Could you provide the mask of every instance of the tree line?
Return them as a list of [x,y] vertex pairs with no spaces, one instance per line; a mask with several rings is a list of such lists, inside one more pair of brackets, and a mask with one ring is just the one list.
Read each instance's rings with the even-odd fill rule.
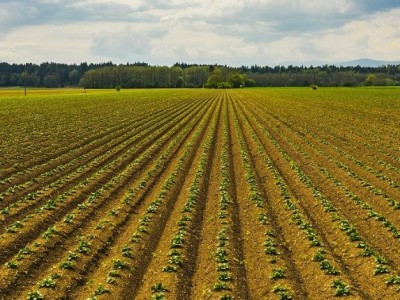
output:
[[[0,62],[0,87],[30,86],[31,87],[55,87],[78,86],[84,74],[88,71],[115,65],[111,62],[107,62],[96,64],[91,63],[89,64],[85,62],[78,64],[66,64],[50,62],[46,62],[39,64],[28,63],[26,64],[11,64],[4,62]],[[137,62],[133,65],[147,66],[149,64]]]
[[35,64],[10,64],[3,62],[0,66],[0,87],[26,86],[37,87],[54,87],[81,86],[85,88],[158,88],[184,87],[195,88],[201,87],[218,88],[225,88],[247,86],[308,86],[312,85],[325,86],[351,86],[374,85],[383,86],[400,85],[400,65],[386,65],[378,67],[344,67],[329,65],[315,67],[299,66],[278,66],[272,67],[255,65],[251,66],[231,67],[224,65],[207,65],[176,63],[172,67],[162,66],[152,66],[144,62],[140,62],[117,65],[111,62],[95,64],[82,63],[78,64],[43,63],[39,65]]

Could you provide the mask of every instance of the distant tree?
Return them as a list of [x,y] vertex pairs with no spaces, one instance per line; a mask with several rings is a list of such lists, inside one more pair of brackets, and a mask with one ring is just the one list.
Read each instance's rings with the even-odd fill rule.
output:
[[60,76],[57,74],[53,74],[51,75],[46,75],[44,78],[43,82],[45,87],[49,88],[60,87]]
[[90,63],[73,64],[69,65],[50,62],[44,62],[39,65],[30,63],[24,64],[11,64],[0,61],[0,86],[4,87],[11,86],[24,86],[26,81],[27,86],[47,87],[55,87],[80,84],[87,88],[115,88],[118,83],[123,88],[170,87],[179,87],[182,83],[182,79],[185,87],[202,87],[206,85],[209,78],[209,85],[215,87],[223,87],[236,86],[242,81],[240,77],[244,74],[249,78],[244,81],[244,86],[309,86],[314,83],[324,86],[400,85],[400,65],[389,65],[377,67],[365,67],[361,66],[349,67],[326,65],[317,67],[295,66],[250,66],[232,67],[219,65],[176,63],[173,67],[159,66],[151,66],[143,62],[130,63],[118,65],[108,62],[96,64]]
[[84,74],[84,76],[80,79],[79,84],[79,86],[83,87],[84,89],[91,88],[93,84],[92,81],[90,74],[90,71],[88,71],[88,72]]
[[237,72],[235,73],[231,73],[228,77],[228,82],[230,85],[230,86],[234,88],[238,88],[245,85],[246,80],[247,76],[243,74]]
[[184,79],[182,76],[179,76],[176,81],[175,86],[177,88],[182,88],[184,85],[185,84]]
[[207,66],[191,66],[189,67],[184,69],[185,81],[186,86],[189,87],[203,87],[204,84],[206,84],[209,74],[209,67]]
[[223,81],[222,74],[222,72],[220,68],[215,68],[210,74],[207,80],[206,87],[211,88],[218,88],[219,84]]
[[377,76],[374,74],[369,74],[366,79],[365,81],[365,85],[370,86],[374,85],[377,80]]
[[256,83],[254,79],[250,78],[249,79],[246,75],[247,78],[245,80],[245,86],[248,87],[254,87]]
[[69,80],[71,85],[76,86],[78,84],[79,72],[77,69],[75,69],[69,72]]

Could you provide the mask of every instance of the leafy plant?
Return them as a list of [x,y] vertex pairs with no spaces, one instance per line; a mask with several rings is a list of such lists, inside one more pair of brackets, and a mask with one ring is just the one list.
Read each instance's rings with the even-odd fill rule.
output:
[[79,243],[78,248],[77,247],[78,252],[85,254],[86,254],[90,253],[90,246],[91,246],[90,242],[85,241],[81,240]]
[[272,275],[269,277],[274,280],[277,279],[285,278],[285,270],[281,268],[277,269],[273,269],[272,271]]
[[106,283],[111,284],[115,284],[116,283],[116,279],[112,277],[107,277],[106,279]]
[[114,269],[123,269],[126,265],[122,260],[118,259],[115,261],[114,262]]
[[61,269],[72,270],[74,267],[74,263],[71,261],[65,261],[61,263],[60,266]]
[[122,255],[126,257],[132,258],[133,257],[133,253],[132,248],[131,248],[128,246],[124,246],[122,250]]
[[228,262],[227,257],[227,251],[223,248],[219,247],[218,249],[217,247],[216,259],[217,263],[226,263]]
[[222,272],[224,273],[219,274],[218,279],[222,281],[230,281],[232,280],[232,276],[231,273],[227,272]]
[[229,271],[230,269],[230,267],[228,263],[219,263],[217,267],[217,271]]
[[156,293],[168,291],[167,287],[161,283],[158,283],[156,284],[151,287],[151,291],[154,293]]
[[326,259],[320,262],[320,268],[325,271],[326,274],[331,275],[338,275],[340,272],[336,270],[334,266],[327,260]]
[[49,228],[43,233],[45,234],[41,235],[47,240],[49,240],[52,236],[53,238],[53,235],[57,233],[57,231],[55,227],[54,226]]
[[117,209],[114,209],[110,210],[108,214],[112,216],[117,216],[119,214],[119,210]]
[[350,294],[350,288],[346,283],[339,279],[335,280],[334,280],[331,286],[335,289],[335,296],[341,297],[342,296],[346,296]]
[[74,215],[72,214],[67,214],[64,219],[63,221],[66,223],[70,224],[73,223]]
[[14,224],[9,227],[8,227],[6,231],[9,233],[17,233],[19,229],[24,227],[24,226],[20,221],[16,221]]
[[400,285],[400,276],[398,275],[393,275],[389,277],[388,277],[385,283],[389,286],[392,285],[396,284]]
[[387,265],[379,264],[378,263],[375,267],[374,271],[374,275],[385,274],[385,273],[389,273],[389,270]]
[[37,300],[44,299],[42,294],[38,291],[32,291],[28,293],[27,299],[30,300]]
[[82,203],[78,204],[78,209],[81,210],[87,209],[87,207],[88,207],[86,203]]
[[156,293],[158,294],[154,294],[151,296],[151,300],[165,300],[166,298],[165,299],[165,294],[163,293]]
[[37,196],[37,193],[35,192],[31,192],[33,193],[28,193],[25,197],[26,200],[35,200]]
[[171,264],[182,266],[183,264],[183,258],[179,255],[180,256],[176,255],[175,256],[171,256],[168,261]]
[[111,277],[120,277],[120,275],[118,271],[117,270],[113,270],[109,272],[108,276]]
[[313,258],[314,261],[319,262],[324,261],[325,259],[325,254],[324,256],[325,251],[322,249],[318,249],[316,253]]
[[230,286],[225,282],[218,281],[214,286],[213,289],[216,291],[223,291],[221,290],[229,291],[231,290]]
[[163,272],[171,273],[173,272],[177,272],[177,267],[168,265],[169,266],[164,266],[162,270],[163,270]]
[[96,289],[94,293],[96,294],[94,295],[101,295],[110,291],[103,286],[105,285],[100,284]]
[[274,293],[278,295],[280,300],[288,300],[292,299],[292,297],[289,291],[286,287],[279,285],[277,285],[272,288],[273,293]]
[[46,278],[39,283],[39,286],[42,287],[47,288],[51,288],[55,287],[56,284],[54,280],[50,277],[48,278]]
[[7,268],[14,269],[18,268],[17,264],[15,262],[11,261],[7,262],[6,261],[5,265]]
[[25,247],[21,249],[18,253],[24,255],[28,255],[34,253],[34,251],[32,251],[29,247]]
[[76,260],[79,258],[79,255],[73,251],[70,251],[68,256],[67,261],[71,261]]
[[183,234],[178,234],[176,235],[175,235],[171,241],[170,249],[171,248],[181,248],[183,246],[184,240]]

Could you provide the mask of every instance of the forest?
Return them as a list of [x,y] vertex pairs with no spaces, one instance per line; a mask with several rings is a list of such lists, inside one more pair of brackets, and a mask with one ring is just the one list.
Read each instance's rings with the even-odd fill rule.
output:
[[46,62],[39,65],[31,63],[25,64],[12,64],[0,62],[0,87],[12,87],[21,86],[54,88],[61,87],[106,88],[166,88],[181,87],[196,88],[200,87],[219,88],[225,88],[245,86],[258,86],[262,87],[277,86],[308,86],[312,85],[323,86],[387,86],[400,85],[400,65],[383,65],[379,67],[365,67],[361,66],[349,67],[331,65],[315,66],[260,66],[256,65],[250,66],[232,67],[225,65],[217,65],[176,63],[172,66],[152,66],[144,62],[127,63],[119,65],[109,62],[95,64],[91,63],[70,64],[52,63]]

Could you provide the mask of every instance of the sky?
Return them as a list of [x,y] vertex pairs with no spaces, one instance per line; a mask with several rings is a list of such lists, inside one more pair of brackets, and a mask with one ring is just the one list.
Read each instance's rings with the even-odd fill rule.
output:
[[41,62],[76,63],[86,62],[90,63],[108,62],[121,63],[146,62],[153,65],[172,65],[176,62],[207,64],[226,64],[231,66],[252,65],[274,65],[315,61],[338,62],[364,58],[392,61],[400,61],[400,0],[210,0],[174,0],[170,1],[154,0],[88,0],[84,1],[68,0],[0,0],[0,61],[12,63]]

